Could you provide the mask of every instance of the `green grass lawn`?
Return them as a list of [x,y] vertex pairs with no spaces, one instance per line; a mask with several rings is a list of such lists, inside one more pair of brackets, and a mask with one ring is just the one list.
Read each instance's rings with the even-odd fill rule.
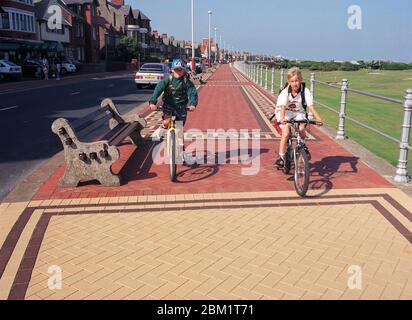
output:
[[[339,83],[345,78],[349,80],[349,87],[352,88],[398,99],[403,101],[405,94],[405,90],[412,87],[412,70],[402,71],[378,71],[377,74],[368,73],[368,69],[350,72],[339,71],[327,72],[315,72],[316,79],[325,82],[334,82]],[[387,102],[373,98],[360,95],[349,91],[347,101],[347,115],[363,123],[398,139],[400,139],[403,119],[403,105]],[[399,155],[399,145],[385,138],[359,126],[347,120],[345,128],[346,135],[391,164],[396,166]],[[315,99],[320,102],[325,104],[339,112],[341,94],[341,90],[317,84],[315,86]],[[327,124],[337,129],[338,125],[338,116],[318,104],[317,109]],[[278,93],[280,82],[280,71],[276,69],[275,80],[275,93]],[[311,71],[307,70],[303,70],[304,79],[309,79]],[[409,173],[412,173],[412,157],[408,156],[410,160],[408,164]],[[271,87],[271,70],[269,73],[269,90]],[[305,80],[309,88],[310,86],[309,80]],[[263,78],[266,80],[265,72]],[[412,132],[410,137],[412,142]]]

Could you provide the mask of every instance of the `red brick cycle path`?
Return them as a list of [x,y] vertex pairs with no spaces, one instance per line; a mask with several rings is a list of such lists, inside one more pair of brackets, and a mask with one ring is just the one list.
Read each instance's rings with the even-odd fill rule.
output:
[[[294,190],[292,177],[275,170],[272,166],[278,149],[279,140],[261,140],[259,148],[260,166],[256,175],[242,175],[242,170],[252,165],[230,164],[228,147],[227,153],[219,155],[227,160],[225,164],[205,164],[189,167],[179,165],[177,183],[170,182],[168,176],[168,166],[153,163],[151,154],[156,144],[150,143],[137,148],[126,143],[120,147],[121,159],[114,166],[114,172],[121,172],[124,179],[121,187],[108,187],[91,182],[83,183],[75,188],[59,188],[58,182],[65,169],[65,165],[60,166],[40,188],[33,198],[34,200],[145,195],[188,194],[195,193],[281,191]],[[196,111],[190,114],[185,130],[196,128],[204,132],[209,129],[246,129],[250,131],[257,128],[266,133],[268,129],[256,113],[242,90],[241,86],[254,84],[238,81],[234,75],[234,70],[223,64],[202,88],[199,93],[199,105]],[[308,143],[312,155],[311,166],[311,189],[319,190],[319,195],[331,189],[369,188],[392,187],[390,183],[316,128],[312,128],[312,133],[317,139]],[[217,146],[215,150],[204,150],[213,158],[218,156]],[[249,141],[247,148],[252,152],[252,142]],[[271,99],[275,98],[265,93]]]

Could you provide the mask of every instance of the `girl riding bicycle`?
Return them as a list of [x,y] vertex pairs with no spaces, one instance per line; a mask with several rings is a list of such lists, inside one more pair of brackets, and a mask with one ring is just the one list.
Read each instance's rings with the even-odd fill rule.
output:
[[[274,164],[279,168],[284,167],[285,157],[285,151],[290,132],[290,128],[286,121],[295,120],[299,121],[307,119],[307,105],[309,110],[313,115],[317,125],[322,126],[323,123],[321,118],[315,109],[312,96],[309,90],[304,86],[301,70],[295,67],[288,70],[288,84],[281,92],[277,99],[276,112],[276,118],[282,130],[279,151],[279,158]],[[306,124],[300,124],[299,129],[300,134],[304,142],[306,136],[305,132]]]

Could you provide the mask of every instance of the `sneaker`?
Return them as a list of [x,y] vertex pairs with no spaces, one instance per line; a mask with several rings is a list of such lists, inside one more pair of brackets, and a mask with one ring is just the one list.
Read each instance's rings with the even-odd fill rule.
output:
[[167,131],[168,130],[162,127],[159,127],[157,130],[156,129],[152,135],[152,139],[156,141],[161,141],[165,136]]
[[282,168],[284,167],[284,160],[281,158],[279,158],[274,164],[275,167]]
[[193,165],[188,163],[187,164],[186,157],[187,157],[185,152],[182,152],[182,165],[187,167],[191,167]]

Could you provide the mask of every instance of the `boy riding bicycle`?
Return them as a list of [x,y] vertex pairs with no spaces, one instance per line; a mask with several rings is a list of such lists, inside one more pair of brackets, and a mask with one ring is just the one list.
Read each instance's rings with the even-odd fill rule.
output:
[[188,79],[184,64],[180,61],[175,61],[172,66],[173,72],[170,76],[159,82],[156,87],[149,102],[151,110],[155,110],[157,109],[156,105],[158,97],[163,93],[163,120],[161,129],[158,136],[164,135],[165,131],[169,126],[173,112],[173,110],[176,116],[176,121],[183,121],[183,125],[185,124],[187,117],[187,107],[190,111],[194,111],[198,103],[198,97],[196,88],[190,79]]
[[[311,92],[304,86],[301,70],[295,66],[288,71],[288,84],[281,92],[278,98],[276,108],[276,118],[282,130],[279,151],[279,159],[273,164],[279,168],[284,167],[285,157],[285,151],[290,132],[290,127],[286,122],[292,120],[301,121],[307,119],[307,106],[313,115],[317,125],[322,126],[323,123],[321,118],[315,109]],[[299,131],[302,139],[306,139],[305,129],[307,124],[300,124]],[[305,147],[309,157],[310,158],[309,150]]]

